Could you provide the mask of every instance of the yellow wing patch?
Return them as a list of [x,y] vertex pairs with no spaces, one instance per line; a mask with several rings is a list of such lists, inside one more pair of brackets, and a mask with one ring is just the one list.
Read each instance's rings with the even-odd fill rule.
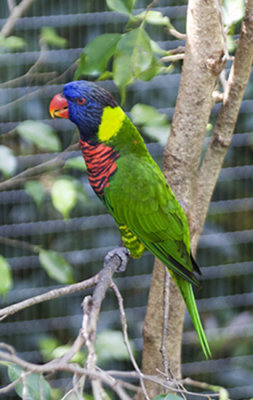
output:
[[98,133],[98,137],[102,142],[109,141],[112,137],[117,135],[119,131],[126,116],[122,109],[118,106],[113,108],[109,106],[108,106],[104,108],[104,109]]
[[134,234],[130,231],[126,225],[120,225],[119,228],[121,236],[122,241],[125,247],[127,247],[130,252],[130,254],[133,258],[137,258],[137,259],[141,257],[145,249],[145,247]]

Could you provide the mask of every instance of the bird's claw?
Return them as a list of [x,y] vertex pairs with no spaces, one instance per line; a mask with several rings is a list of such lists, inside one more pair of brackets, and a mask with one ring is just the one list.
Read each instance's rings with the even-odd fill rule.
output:
[[116,255],[119,257],[120,261],[120,267],[119,265],[118,270],[119,272],[123,272],[127,269],[126,268],[130,255],[130,251],[126,248],[122,246],[123,247],[118,247],[111,250],[107,253],[104,260],[106,265],[111,259],[113,257]]

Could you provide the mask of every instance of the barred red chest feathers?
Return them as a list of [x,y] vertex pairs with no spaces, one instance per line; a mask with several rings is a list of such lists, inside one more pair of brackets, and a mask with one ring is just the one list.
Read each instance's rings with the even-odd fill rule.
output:
[[79,142],[82,152],[84,158],[87,166],[89,182],[96,194],[103,197],[104,192],[104,188],[109,186],[109,178],[117,171],[116,159],[119,158],[119,154],[110,147],[102,143],[98,144],[93,144],[80,140]]

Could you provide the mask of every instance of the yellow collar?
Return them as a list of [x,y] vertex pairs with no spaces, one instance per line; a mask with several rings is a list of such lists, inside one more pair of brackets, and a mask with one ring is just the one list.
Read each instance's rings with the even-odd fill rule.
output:
[[126,116],[122,109],[118,106],[113,108],[109,106],[108,106],[106,107],[105,107],[103,112],[101,122],[99,126],[98,135],[98,139],[103,142],[109,141],[112,137],[117,135],[121,127]]

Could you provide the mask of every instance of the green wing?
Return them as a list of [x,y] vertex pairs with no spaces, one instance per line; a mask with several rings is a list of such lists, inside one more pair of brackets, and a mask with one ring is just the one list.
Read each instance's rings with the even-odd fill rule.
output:
[[151,157],[143,157],[139,159],[131,155],[128,157],[120,157],[118,161],[118,168],[117,172],[111,181],[110,186],[105,192],[105,201],[108,208],[119,226],[125,225],[144,245],[148,249],[174,272],[188,281],[194,284],[198,285],[198,281],[193,272],[194,266],[190,252],[190,241],[188,223],[185,214],[173,193],[167,183],[161,171]]

